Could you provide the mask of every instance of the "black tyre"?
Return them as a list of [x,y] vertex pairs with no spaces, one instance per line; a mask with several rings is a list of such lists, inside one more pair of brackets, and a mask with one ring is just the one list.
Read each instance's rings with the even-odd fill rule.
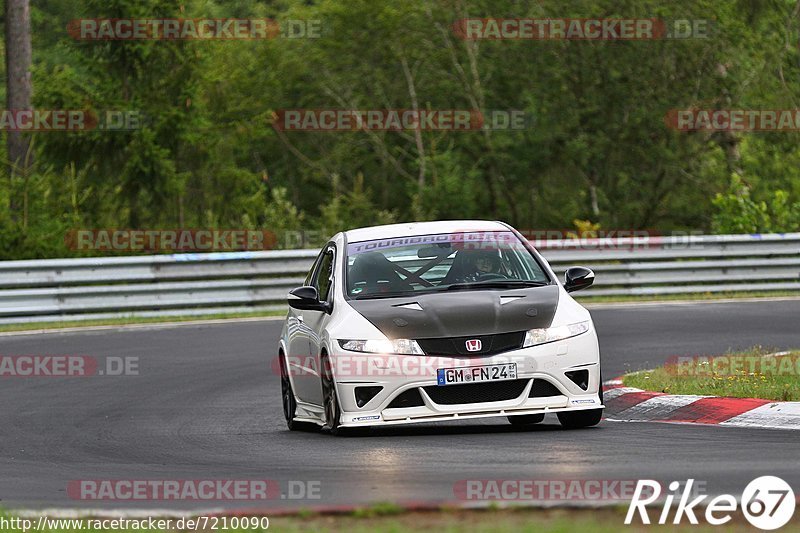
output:
[[564,428],[571,429],[575,429],[593,426],[598,424],[602,417],[602,409],[591,409],[593,410],[588,410],[573,412],[565,412],[557,413],[559,421]]
[[283,354],[279,355],[280,360],[281,390],[283,411],[287,426],[290,431],[305,431],[316,430],[317,428],[314,424],[306,422],[299,422],[294,420],[296,413],[296,402]]
[[511,425],[516,426],[524,426],[541,423],[544,419],[545,415],[543,414],[531,414],[529,415],[522,415],[508,416],[507,418]]
[[323,428],[328,430],[333,435],[337,436],[356,437],[369,435],[370,427],[352,427],[346,428],[340,426],[341,416],[341,411],[329,361],[327,355],[323,355],[321,359],[322,370],[321,374],[322,378],[323,402],[326,422]]
[[323,402],[325,417],[325,424],[324,429],[328,429],[332,435],[338,435],[342,433],[342,428],[340,428],[341,411],[338,400],[330,363],[326,354],[324,354],[320,361],[322,369],[321,370],[322,382]]
[[[573,412],[565,412],[557,413],[559,421],[564,428],[569,429],[578,429],[597,425],[602,420],[603,409],[593,409]],[[598,393],[601,404],[603,403],[603,393],[602,376]]]

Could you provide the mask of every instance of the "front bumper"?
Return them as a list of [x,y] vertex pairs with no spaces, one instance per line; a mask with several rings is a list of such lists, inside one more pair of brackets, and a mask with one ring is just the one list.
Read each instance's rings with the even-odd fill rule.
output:
[[[599,353],[596,336],[593,330],[585,334],[562,341],[526,348],[492,356],[461,358],[421,356],[357,356],[373,359],[361,366],[361,371],[357,376],[340,371],[336,377],[338,398],[342,412],[341,425],[345,427],[429,422],[499,416],[551,413],[603,408],[599,395],[600,381]],[[437,403],[426,390],[436,386],[436,369],[476,365],[489,365],[516,361],[519,394],[496,401],[482,401],[480,393],[482,383],[438,387],[476,387],[476,395],[463,403]],[[399,396],[412,388],[418,391],[423,405],[408,407],[397,407],[389,405]],[[359,408],[354,391],[359,387],[381,387],[381,391]],[[566,376],[566,372],[584,369],[588,372],[588,385],[585,390]],[[543,396],[531,392],[537,380],[546,382],[553,392]],[[349,352],[341,356],[346,359],[354,355]]]

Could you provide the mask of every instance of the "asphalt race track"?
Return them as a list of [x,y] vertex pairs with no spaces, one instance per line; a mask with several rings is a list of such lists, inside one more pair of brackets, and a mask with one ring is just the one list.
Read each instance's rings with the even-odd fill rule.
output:
[[[503,419],[380,429],[364,437],[335,438],[325,434],[288,432],[281,413],[279,378],[271,370],[281,323],[276,320],[162,328],[158,327],[0,337],[0,355],[61,354],[96,356],[138,356],[139,376],[0,378],[0,507],[213,508],[320,506],[374,502],[439,501],[454,500],[453,484],[465,479],[614,479],[701,480],[709,493],[739,493],[750,480],[761,475],[779,475],[797,490],[800,485],[800,432],[668,424],[604,422],[594,429],[563,431],[554,418],[530,429],[514,429]],[[595,308],[592,312],[600,335],[604,378],[612,378],[627,370],[652,367],[672,355],[709,354],[761,344],[778,348],[800,347],[800,300],[751,302],[682,304]],[[291,481],[319,481],[320,499],[275,499],[263,504],[234,501],[131,502],[74,500],[67,496],[67,482],[83,479],[270,479],[278,481],[286,497]]]

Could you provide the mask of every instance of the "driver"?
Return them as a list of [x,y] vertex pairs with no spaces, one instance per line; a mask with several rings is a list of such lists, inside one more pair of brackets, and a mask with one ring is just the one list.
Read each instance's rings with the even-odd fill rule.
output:
[[501,273],[499,256],[498,258],[495,254],[485,253],[478,256],[475,260],[476,271],[483,274],[488,273]]
[[499,256],[495,253],[487,251],[470,251],[469,264],[465,281],[478,281],[483,276],[489,274],[497,274],[505,277],[503,270],[501,261]]

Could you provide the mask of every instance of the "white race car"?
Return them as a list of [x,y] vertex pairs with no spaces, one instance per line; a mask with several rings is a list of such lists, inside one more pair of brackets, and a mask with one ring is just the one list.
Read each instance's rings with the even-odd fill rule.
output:
[[505,223],[482,221],[439,221],[362,228],[336,234],[322,249],[302,286],[289,292],[290,308],[280,337],[279,356],[284,414],[289,428],[323,426],[336,435],[346,428],[504,416],[514,425],[541,423],[546,413],[556,413],[563,427],[575,428],[596,425],[601,419],[603,404],[598,342],[590,314],[568,294],[591,285],[595,275],[585,267],[568,268],[562,286],[548,264],[526,239]]

